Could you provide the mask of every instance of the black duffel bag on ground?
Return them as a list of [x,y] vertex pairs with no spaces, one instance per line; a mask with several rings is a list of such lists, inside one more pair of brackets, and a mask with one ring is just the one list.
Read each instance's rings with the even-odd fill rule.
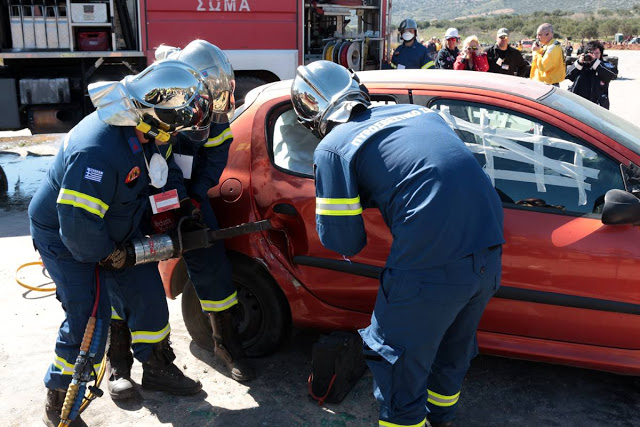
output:
[[362,340],[358,334],[349,332],[337,331],[327,335],[323,335],[312,347],[312,372],[308,380],[309,392],[310,396],[322,405],[325,401],[329,403],[340,403],[363,375],[367,368],[362,351]]

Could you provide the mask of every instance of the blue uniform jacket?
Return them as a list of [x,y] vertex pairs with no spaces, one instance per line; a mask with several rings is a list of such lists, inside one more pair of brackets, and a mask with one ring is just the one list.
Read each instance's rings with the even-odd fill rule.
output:
[[[121,127],[111,126],[101,122],[95,112],[81,121],[67,136],[43,182],[31,201],[29,208],[32,237],[42,241],[61,241],[78,262],[97,262],[111,253],[117,243],[124,242],[139,233],[140,220],[149,203],[150,186],[143,150],[149,160],[154,152],[158,152],[154,144],[141,144],[135,134],[133,127]],[[167,187],[171,188],[175,184],[168,182]],[[170,172],[169,179],[175,179]]]
[[187,156],[192,158],[192,167],[191,178],[184,180],[185,185],[188,196],[193,198],[201,203],[208,200],[207,191],[218,184],[221,175],[227,163],[229,149],[233,139],[229,123],[220,124],[212,123],[208,140],[199,143],[195,143],[188,138],[185,134],[178,134],[177,142],[172,148],[173,154]]
[[485,248],[503,243],[503,213],[500,200],[489,179],[465,145],[438,114],[426,108],[413,105],[397,105],[371,108],[332,130],[320,143],[314,153],[314,164],[316,179],[316,218],[318,234],[324,246],[341,254],[350,256],[358,253],[366,244],[366,236],[361,209],[377,207],[394,238],[386,267],[406,270],[421,269],[445,264]]
[[391,62],[393,67],[396,68],[400,65],[402,65],[407,69],[424,69],[433,68],[435,65],[426,47],[416,41],[409,47],[408,47],[403,44],[399,45],[394,51]]

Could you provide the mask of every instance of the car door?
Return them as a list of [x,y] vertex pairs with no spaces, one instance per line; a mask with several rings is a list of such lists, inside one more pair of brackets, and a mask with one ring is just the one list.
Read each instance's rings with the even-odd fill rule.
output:
[[[575,131],[558,120],[551,124],[547,115],[533,109],[526,109],[518,103],[500,102],[500,106],[492,105],[489,97],[483,102],[465,100],[463,95],[456,98],[424,96],[422,101],[441,114],[471,150],[492,180],[503,202],[505,216],[502,287],[485,311],[480,330],[510,335],[621,348],[637,348],[638,340],[630,337],[639,329],[636,317],[628,314],[637,310],[638,296],[635,280],[628,275],[630,264],[638,262],[637,244],[628,238],[631,231],[637,238],[638,230],[628,227],[612,227],[601,224],[601,213],[605,193],[612,188],[625,189],[619,165],[629,161],[593,138],[578,137]],[[420,92],[414,92],[416,103],[420,101]]]
[[[264,104],[255,116],[252,155],[251,180],[257,212],[264,217],[275,216],[282,225],[282,230],[273,230],[268,233],[270,242],[282,255],[287,267],[300,284],[322,301],[333,306],[361,312],[372,312],[378,287],[378,275],[389,253],[391,236],[378,211],[369,208],[363,212],[368,244],[358,255],[348,259],[323,247],[315,229],[315,187],[313,175],[313,152],[319,140],[296,120],[296,116],[288,99],[280,98]],[[408,102],[407,93],[386,94],[379,91],[371,94],[376,103]],[[259,133],[265,141],[257,141],[257,127],[265,129]]]

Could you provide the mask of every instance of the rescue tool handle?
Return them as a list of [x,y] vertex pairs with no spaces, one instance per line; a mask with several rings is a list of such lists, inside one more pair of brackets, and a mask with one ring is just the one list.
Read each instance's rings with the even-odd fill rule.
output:
[[271,229],[272,225],[270,220],[262,220],[256,222],[246,223],[231,227],[215,230],[211,230],[209,233],[211,242],[221,240],[255,232],[263,231]]

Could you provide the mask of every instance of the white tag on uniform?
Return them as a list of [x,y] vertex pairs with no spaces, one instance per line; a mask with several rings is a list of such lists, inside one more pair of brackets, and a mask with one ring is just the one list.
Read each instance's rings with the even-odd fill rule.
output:
[[499,58],[496,60],[496,64],[499,66],[501,66],[503,63],[504,62],[502,58]]
[[191,178],[193,162],[193,156],[185,155],[174,153],[173,156],[176,163],[179,166],[183,173],[183,176],[186,180]]
[[397,65],[397,69],[404,69],[407,67],[403,66],[405,65],[399,64]]
[[178,194],[176,189],[165,192],[149,196],[150,201],[153,213],[155,214],[166,211],[174,209],[178,209],[180,205]]

